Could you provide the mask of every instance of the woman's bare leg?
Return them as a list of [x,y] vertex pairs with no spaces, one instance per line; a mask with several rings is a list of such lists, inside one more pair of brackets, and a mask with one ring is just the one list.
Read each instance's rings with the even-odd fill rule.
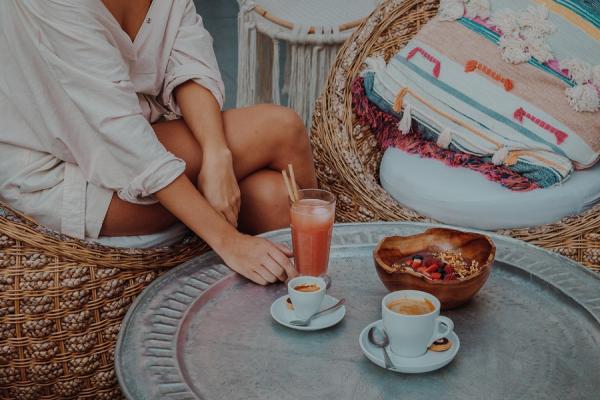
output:
[[[294,167],[299,187],[317,187],[310,146],[305,129],[299,117],[292,111],[286,108],[272,105],[260,105],[241,109],[230,110],[223,113],[226,140],[233,155],[234,170],[240,186],[242,201],[239,219],[241,230],[253,234],[283,227],[289,225],[289,207],[286,193],[279,171],[291,163]],[[159,204],[145,206],[125,202],[114,195],[108,210],[101,233],[105,236],[123,236],[155,233],[170,227],[177,220]],[[186,174],[195,183],[202,163],[202,149],[183,120],[155,123],[154,128],[158,138],[169,151],[186,161]]]
[[252,174],[240,182],[241,198],[241,207],[238,221],[238,225],[241,231],[252,234],[256,234],[284,227],[289,226],[289,203],[287,191],[282,183],[282,173],[271,170],[265,169]]

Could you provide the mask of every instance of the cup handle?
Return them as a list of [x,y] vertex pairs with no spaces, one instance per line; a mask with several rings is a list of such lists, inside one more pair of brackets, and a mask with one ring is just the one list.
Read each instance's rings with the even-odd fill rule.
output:
[[454,329],[454,325],[452,320],[444,316],[438,316],[436,319],[436,328],[431,340],[430,339],[429,347],[434,342],[440,339],[448,336]]

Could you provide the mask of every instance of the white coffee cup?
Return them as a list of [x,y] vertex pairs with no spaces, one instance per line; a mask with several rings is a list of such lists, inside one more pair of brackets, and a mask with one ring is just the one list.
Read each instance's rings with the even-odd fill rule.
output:
[[[318,277],[306,276],[301,276],[292,279],[288,283],[288,292],[294,307],[294,311],[298,319],[306,319],[319,311],[326,292],[326,283],[324,279]],[[296,290],[295,287],[308,284],[314,284],[319,286],[319,290],[310,292],[304,292]]]
[[[391,351],[397,355],[403,357],[418,357],[426,353],[430,345],[435,341],[445,337],[453,331],[454,325],[451,319],[440,315],[440,301],[434,296],[425,292],[413,290],[403,290],[390,293],[383,298],[382,303],[382,316],[384,329],[389,337]],[[423,300],[427,299],[434,306],[434,310],[427,314],[411,315],[397,313],[388,308],[388,304],[394,300],[404,298],[419,300]]]

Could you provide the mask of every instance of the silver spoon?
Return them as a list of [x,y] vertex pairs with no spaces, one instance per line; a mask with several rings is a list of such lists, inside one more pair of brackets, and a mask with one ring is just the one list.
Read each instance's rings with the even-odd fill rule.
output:
[[312,315],[312,316],[305,320],[294,320],[289,322],[290,325],[299,326],[307,326],[310,324],[311,320],[328,312],[334,311],[335,310],[339,308],[345,303],[345,299],[344,298],[340,300],[336,303],[336,304],[330,307],[316,313]]
[[368,331],[368,340],[374,345],[382,349],[384,354],[384,361],[386,369],[395,368],[395,366],[388,355],[386,347],[389,345],[389,339],[385,331],[381,330],[374,326]]

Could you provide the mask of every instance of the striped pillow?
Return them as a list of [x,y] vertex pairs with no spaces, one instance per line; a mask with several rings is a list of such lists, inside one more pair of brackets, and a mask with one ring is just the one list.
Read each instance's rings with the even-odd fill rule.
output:
[[370,102],[399,118],[398,130],[405,134],[415,127],[439,146],[472,155],[497,165],[501,165],[526,176],[542,188],[564,181],[576,169],[587,168],[595,164],[600,154],[600,13],[594,14],[588,3],[571,0],[448,0],[441,2],[439,13],[398,53],[386,64],[382,59],[374,58],[367,60],[367,68],[363,74],[365,91]]

